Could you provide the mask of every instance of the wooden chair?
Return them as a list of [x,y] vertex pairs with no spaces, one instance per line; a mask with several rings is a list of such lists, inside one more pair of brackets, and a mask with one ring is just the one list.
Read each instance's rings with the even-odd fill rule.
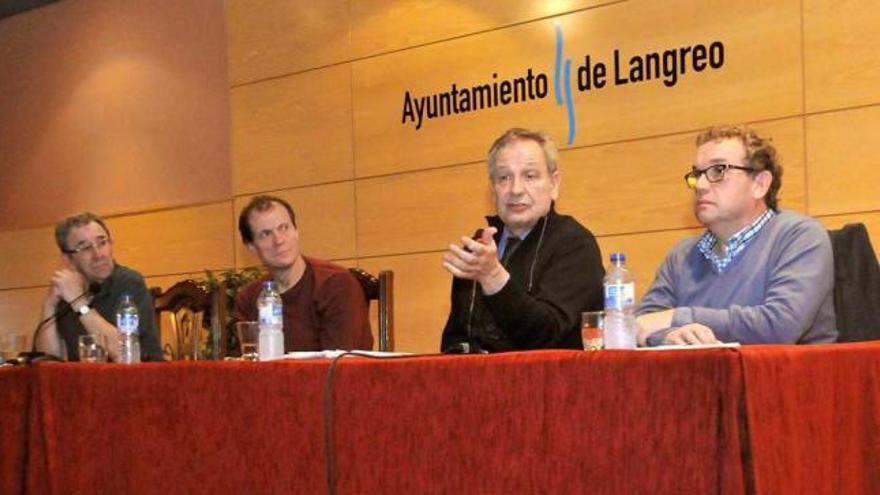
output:
[[363,289],[368,306],[374,299],[378,304],[378,351],[394,351],[393,298],[393,271],[388,270],[380,271],[377,277],[359,268],[349,268],[350,272],[357,278]]
[[[162,313],[168,313],[170,322],[170,336],[163,349],[166,360],[200,359],[218,359],[226,354],[226,332],[223,320],[222,290],[208,292],[192,280],[186,280],[177,283],[163,293],[160,288],[152,288],[157,323],[160,327],[160,332],[165,334]],[[202,341],[207,338],[211,343],[211,354],[206,356],[202,349]]]

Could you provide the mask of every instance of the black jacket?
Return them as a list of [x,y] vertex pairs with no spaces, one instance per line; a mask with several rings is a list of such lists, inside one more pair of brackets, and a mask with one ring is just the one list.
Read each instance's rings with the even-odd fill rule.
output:
[[[593,235],[572,217],[558,214],[552,210],[541,219],[510,256],[505,266],[510,275],[508,283],[496,294],[486,297],[477,283],[469,280],[453,278],[450,315],[442,335],[441,350],[445,352],[462,352],[463,343],[468,343],[470,352],[483,351],[495,352],[550,348],[582,349],[580,330],[581,311],[602,310],[604,269],[599,248]],[[494,242],[499,242],[504,225],[498,216],[486,217],[490,225],[499,229]]]
[[880,339],[880,267],[865,226],[860,223],[846,225],[842,229],[829,232],[834,253],[834,267],[835,275],[834,298],[836,317],[839,334],[838,342],[846,342],[876,340]]

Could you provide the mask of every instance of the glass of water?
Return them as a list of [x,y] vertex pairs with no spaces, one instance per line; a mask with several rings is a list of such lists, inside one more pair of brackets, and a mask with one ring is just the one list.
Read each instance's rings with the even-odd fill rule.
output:
[[236,332],[240,344],[241,358],[246,361],[258,361],[259,327],[258,322],[254,321],[242,321],[235,324]]
[[604,311],[591,311],[582,313],[582,324],[581,331],[584,349],[588,351],[595,351],[603,349],[604,345],[604,340],[603,336],[604,330]]
[[78,354],[80,362],[98,363],[107,361],[106,341],[103,335],[97,335],[87,334],[78,336]]
[[17,357],[19,353],[29,351],[28,340],[28,336],[25,334],[17,334],[13,333],[4,335],[0,334],[0,356],[6,360],[11,360]]

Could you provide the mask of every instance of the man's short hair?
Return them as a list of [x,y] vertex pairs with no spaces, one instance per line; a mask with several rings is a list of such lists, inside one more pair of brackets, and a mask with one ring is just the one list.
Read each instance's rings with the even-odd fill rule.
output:
[[778,201],[777,194],[780,189],[783,171],[776,149],[773,145],[771,139],[762,138],[752,129],[746,126],[738,125],[722,125],[712,127],[699,134],[696,139],[696,146],[698,147],[708,142],[726,139],[739,139],[746,151],[745,163],[759,171],[767,170],[772,175],[772,181],[764,199],[766,206],[774,211],[778,210]]
[[253,197],[240,214],[238,222],[238,227],[243,243],[251,245],[254,241],[254,236],[249,223],[249,216],[253,211],[262,212],[271,209],[274,203],[284,207],[289,214],[293,227],[296,228],[296,222],[294,210],[288,202],[281,198],[269,195],[261,195]]
[[55,232],[55,237],[57,245],[62,252],[66,253],[73,248],[66,246],[67,238],[70,232],[74,228],[84,227],[93,222],[99,224],[107,234],[108,240],[110,237],[110,232],[102,218],[90,212],[85,212],[69,217],[56,225]]
[[553,140],[545,132],[521,128],[511,128],[506,131],[493,143],[488,152],[489,174],[490,180],[494,178],[496,167],[497,156],[500,151],[509,145],[517,141],[526,140],[530,140],[539,144],[543,150],[548,171],[551,175],[557,170],[558,154],[558,150]]

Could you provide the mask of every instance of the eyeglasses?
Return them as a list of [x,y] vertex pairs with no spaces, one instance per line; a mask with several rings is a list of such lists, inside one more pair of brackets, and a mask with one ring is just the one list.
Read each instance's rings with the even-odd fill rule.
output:
[[96,252],[106,247],[112,241],[107,237],[102,237],[104,236],[96,238],[94,242],[86,243],[82,243],[73,248],[74,249],[63,250],[64,253],[72,255],[75,255],[92,249]]
[[727,163],[712,165],[704,169],[700,169],[693,167],[692,171],[684,175],[684,179],[688,187],[692,189],[696,188],[698,182],[700,177],[705,173],[707,180],[711,183],[716,183],[723,180],[727,170],[734,169],[751,172],[755,172],[756,168],[730,164]]

